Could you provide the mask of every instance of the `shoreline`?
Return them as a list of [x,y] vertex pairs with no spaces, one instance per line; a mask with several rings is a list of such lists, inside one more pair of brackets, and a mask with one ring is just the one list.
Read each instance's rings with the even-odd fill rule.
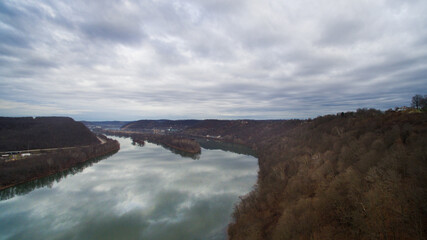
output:
[[[9,177],[4,177],[4,179],[0,179],[5,185],[0,186],[0,191],[11,187],[55,174],[61,172],[65,171],[79,164],[120,151],[120,144],[115,140],[107,139],[107,142],[99,144],[74,148],[65,150],[60,148],[56,151],[39,156],[29,157],[28,158],[16,161],[3,163],[2,166],[4,170]],[[33,172],[26,166],[27,164],[35,168],[38,167],[38,172]]]
[[[201,148],[199,144],[191,138],[177,134],[163,135],[153,134],[149,134],[137,132],[121,131],[104,130],[102,133],[109,135],[117,136],[122,137],[127,137],[131,138],[135,142],[142,141],[146,141],[157,144],[164,145],[173,149],[192,154],[196,154],[201,153]],[[185,147],[174,145],[176,144],[181,144]]]
[[196,151],[192,151],[187,149],[182,148],[166,143],[159,143],[162,144],[166,145],[166,146],[174,149],[177,150],[192,154],[196,154],[201,153],[201,150]]
[[78,165],[79,164],[93,160],[97,158],[101,158],[105,156],[117,153],[120,150],[116,150],[114,151],[108,152],[103,155],[102,155],[88,159],[82,162],[78,162],[73,165],[63,169],[59,171],[54,171],[44,174],[40,176],[35,177],[10,185],[4,187],[0,187],[0,191],[3,190],[22,184],[29,182],[46,177],[59,173],[66,171]]

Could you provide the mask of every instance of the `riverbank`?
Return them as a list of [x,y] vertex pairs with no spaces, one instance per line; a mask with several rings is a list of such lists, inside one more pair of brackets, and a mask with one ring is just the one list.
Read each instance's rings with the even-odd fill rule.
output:
[[260,169],[257,184],[251,193],[241,198],[243,200],[234,208],[233,220],[228,229],[229,239],[392,239],[420,239],[427,234],[425,226],[427,213],[423,207],[426,198],[427,148],[427,115],[423,113],[382,112],[374,109],[360,109],[356,112],[350,112],[324,116],[311,120],[255,121],[234,121],[210,120],[186,129],[184,133],[194,136],[218,136],[216,140],[243,144],[256,150]]
[[[202,149],[199,161],[194,161],[189,158],[183,158],[156,144],[146,143],[144,147],[135,146],[130,138],[110,137],[120,142],[120,151],[107,159],[100,161],[85,169],[78,167],[87,164],[83,163],[70,169],[71,173],[67,175],[68,170],[51,176],[0,191],[0,236],[7,236],[12,239],[48,239],[52,236],[58,236],[62,239],[84,239],[88,236],[93,239],[166,239],[170,240],[193,239],[226,239],[226,228],[238,197],[249,192],[255,183],[258,169],[257,158],[229,151]],[[14,196],[18,196],[7,201],[3,201]]]
[[192,154],[196,154],[201,153],[201,148],[199,144],[194,140],[187,138],[175,136],[165,135],[147,135],[145,139],[150,142],[159,144],[181,151]]
[[69,148],[65,148],[29,156],[19,160],[4,162],[0,163],[0,168],[3,172],[0,176],[0,190],[26,182],[51,175],[68,169],[80,163],[86,162],[86,161],[116,152],[120,149],[120,144],[115,140],[106,138],[100,143],[86,146]]
[[115,136],[126,137],[130,137],[135,142],[142,142],[146,141],[161,145],[180,151],[192,154],[197,154],[201,153],[201,148],[199,143],[194,140],[190,138],[174,134],[174,135],[150,134],[135,132],[126,131],[118,130],[105,130],[101,132],[103,133]]

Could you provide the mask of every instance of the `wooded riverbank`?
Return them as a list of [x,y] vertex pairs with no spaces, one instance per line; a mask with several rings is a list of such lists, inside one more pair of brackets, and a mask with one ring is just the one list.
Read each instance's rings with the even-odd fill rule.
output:
[[0,189],[4,189],[15,185],[43,177],[63,171],[83,162],[99,157],[116,152],[120,149],[120,145],[116,140],[106,139],[105,143],[94,144],[87,146],[69,148],[46,152],[29,156],[19,160],[4,162],[0,163],[0,168],[2,172],[0,176]]
[[199,144],[194,140],[190,138],[174,134],[175,135],[154,134],[150,134],[134,132],[125,131],[117,130],[104,130],[103,133],[116,136],[128,137],[132,138],[133,142],[147,141],[177,150],[192,154],[197,154],[201,152],[201,148]]
[[427,164],[427,113],[383,112],[373,109],[360,109],[356,112],[350,112],[324,116],[311,120],[255,121],[247,120],[208,120],[187,129],[183,133],[195,136],[219,136],[218,140],[244,144],[256,150],[260,168],[257,184],[251,193],[243,197],[241,202],[235,208],[233,216],[234,220],[230,225],[228,231],[230,240],[267,239],[423,239],[427,234],[426,188]]

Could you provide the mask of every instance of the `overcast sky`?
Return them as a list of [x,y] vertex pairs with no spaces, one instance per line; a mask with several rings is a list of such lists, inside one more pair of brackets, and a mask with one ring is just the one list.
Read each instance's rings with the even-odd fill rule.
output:
[[362,0],[346,1],[316,0],[282,1],[266,0],[201,0],[187,1],[155,0],[131,1],[80,0],[14,1],[0,1],[0,116],[36,116],[45,115],[70,116],[78,120],[128,120],[165,118],[174,119],[204,119],[208,118],[231,119],[241,118],[260,119],[277,119],[304,118],[367,107],[386,109],[409,104],[413,94],[427,94],[427,0],[405,0],[400,1]]

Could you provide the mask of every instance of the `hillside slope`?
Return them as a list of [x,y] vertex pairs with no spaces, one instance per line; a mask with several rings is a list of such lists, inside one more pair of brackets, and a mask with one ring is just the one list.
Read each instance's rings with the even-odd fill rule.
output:
[[427,114],[411,114],[395,112],[383,113],[379,111],[362,109],[357,112],[326,116],[307,121],[289,121],[242,123],[233,122],[235,128],[228,128],[229,122],[217,122],[217,126],[210,128],[206,125],[189,129],[188,133],[195,133],[228,136],[232,136],[239,141],[256,147],[260,168],[257,184],[253,191],[242,199],[241,203],[234,210],[234,221],[228,228],[230,239],[424,239],[427,233],[427,139]]
[[[28,155],[14,153],[10,154],[4,154],[0,160],[0,189],[4,189],[18,184],[36,179],[60,172],[92,159],[116,152],[120,149],[119,141],[109,139],[104,136],[98,136],[102,141],[82,123],[76,122],[71,118],[63,117],[13,118],[2,118],[0,120],[0,151],[35,150]],[[35,149],[43,149],[38,151]]]
[[105,142],[91,145],[64,149],[60,149],[43,153],[35,154],[18,160],[10,161],[0,161],[0,190],[25,182],[44,177],[56,173],[60,172],[92,159],[93,159],[117,152],[120,148],[119,142],[115,140],[105,138]]
[[260,146],[264,145],[267,141],[280,132],[285,132],[305,122],[301,120],[222,120],[204,120],[186,129],[184,133],[189,135],[201,137],[211,136],[225,142],[228,142],[246,145],[256,150]]
[[34,118],[30,117],[16,118],[0,117],[0,151],[8,151],[32,149],[67,147],[82,146],[99,143],[99,141],[93,133],[81,123],[77,122],[70,118],[66,117],[40,117]]

